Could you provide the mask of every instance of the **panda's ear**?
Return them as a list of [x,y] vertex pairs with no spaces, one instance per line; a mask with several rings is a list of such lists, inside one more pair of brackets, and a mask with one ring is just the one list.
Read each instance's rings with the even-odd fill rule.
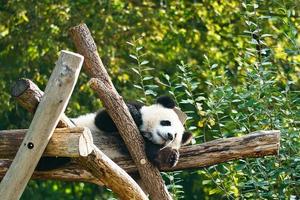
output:
[[158,97],[156,101],[157,103],[162,105],[163,106],[167,108],[173,109],[175,106],[175,102],[171,97],[167,96],[162,96]]
[[182,137],[181,145],[182,143],[182,145],[186,145],[190,143],[193,138],[193,137],[192,133],[185,131]]

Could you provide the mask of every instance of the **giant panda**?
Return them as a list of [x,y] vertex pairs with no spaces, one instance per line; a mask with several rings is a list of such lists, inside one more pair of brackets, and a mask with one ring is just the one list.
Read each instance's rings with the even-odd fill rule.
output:
[[[166,167],[173,167],[177,164],[179,157],[179,150],[181,146],[189,143],[192,139],[192,133],[185,131],[183,124],[180,120],[178,115],[175,111],[175,102],[170,96],[161,96],[156,99],[156,103],[148,106],[138,102],[130,102],[126,103],[132,117],[145,141],[145,152],[148,159],[151,162],[159,168]],[[76,118],[72,118],[71,120],[76,126],[83,127],[87,127],[95,134],[101,131],[107,134],[114,133],[118,131],[115,124],[105,109],[103,109],[95,113],[91,113],[80,116]],[[52,158],[52,161],[41,160],[37,168],[41,170],[46,170],[53,167],[48,164],[52,162],[54,166],[67,160],[63,158],[58,158],[59,160]]]
[[[131,102],[127,103],[130,112],[140,132],[145,140],[145,152],[148,158],[151,162],[159,167],[165,167],[163,166],[173,167],[177,164],[179,157],[179,148],[183,145],[188,144],[192,138],[192,134],[186,131],[178,116],[174,110],[175,106],[175,102],[170,96],[161,96],[156,99],[156,103],[148,106],[137,102]],[[92,132],[102,131],[108,133],[117,131],[116,126],[104,108],[96,113],[91,113],[71,119],[77,126],[89,127]]]

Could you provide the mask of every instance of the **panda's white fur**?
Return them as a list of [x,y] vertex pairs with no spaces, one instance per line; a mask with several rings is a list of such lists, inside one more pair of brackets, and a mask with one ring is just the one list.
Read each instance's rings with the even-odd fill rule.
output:
[[[139,129],[143,135],[145,137],[155,144],[166,146],[176,149],[179,149],[181,145],[182,136],[184,132],[184,128],[178,116],[173,109],[166,108],[160,104],[155,104],[148,106],[142,106],[140,110],[141,115],[142,119],[142,125],[140,125]],[[84,127],[88,127],[92,132],[96,132],[101,131],[96,127],[95,122],[95,118],[98,113],[89,113],[84,115],[83,115],[76,118],[72,118],[72,120],[77,126]],[[162,121],[169,121],[171,126],[163,126],[159,123]],[[169,134],[171,134],[173,138],[171,140]]]
[[[184,132],[184,128],[178,116],[173,109],[166,108],[159,104],[156,104],[148,106],[143,106],[140,110],[142,117],[143,124],[139,128],[141,132],[150,133],[150,135],[143,135],[155,144],[158,144],[171,147],[175,149],[179,149],[181,145],[182,137]],[[160,121],[169,121],[171,126],[162,126]],[[172,135],[173,139],[168,138],[170,133]]]
[[76,118],[73,118],[71,119],[73,123],[75,123],[76,126],[83,127],[87,127],[92,131],[90,132],[94,132],[101,131],[96,127],[95,122],[95,118],[97,113],[90,113],[83,115]]

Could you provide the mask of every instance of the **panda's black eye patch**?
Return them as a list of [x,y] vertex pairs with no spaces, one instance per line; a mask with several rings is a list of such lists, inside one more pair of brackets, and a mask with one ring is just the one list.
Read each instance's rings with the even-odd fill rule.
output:
[[171,122],[167,120],[163,120],[159,122],[161,123],[160,124],[163,126],[171,126]]

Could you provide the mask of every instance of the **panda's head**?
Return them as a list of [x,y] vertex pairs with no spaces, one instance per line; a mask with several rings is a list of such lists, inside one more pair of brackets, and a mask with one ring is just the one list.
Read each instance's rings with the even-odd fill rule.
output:
[[141,107],[140,111],[142,119],[142,123],[140,127],[141,133],[149,140],[155,144],[171,147],[175,149],[179,149],[181,145],[184,145],[190,142],[192,138],[192,133],[186,132],[182,123],[179,118],[174,109],[175,107],[175,103],[173,99],[167,96],[162,96],[157,99],[156,104]]

